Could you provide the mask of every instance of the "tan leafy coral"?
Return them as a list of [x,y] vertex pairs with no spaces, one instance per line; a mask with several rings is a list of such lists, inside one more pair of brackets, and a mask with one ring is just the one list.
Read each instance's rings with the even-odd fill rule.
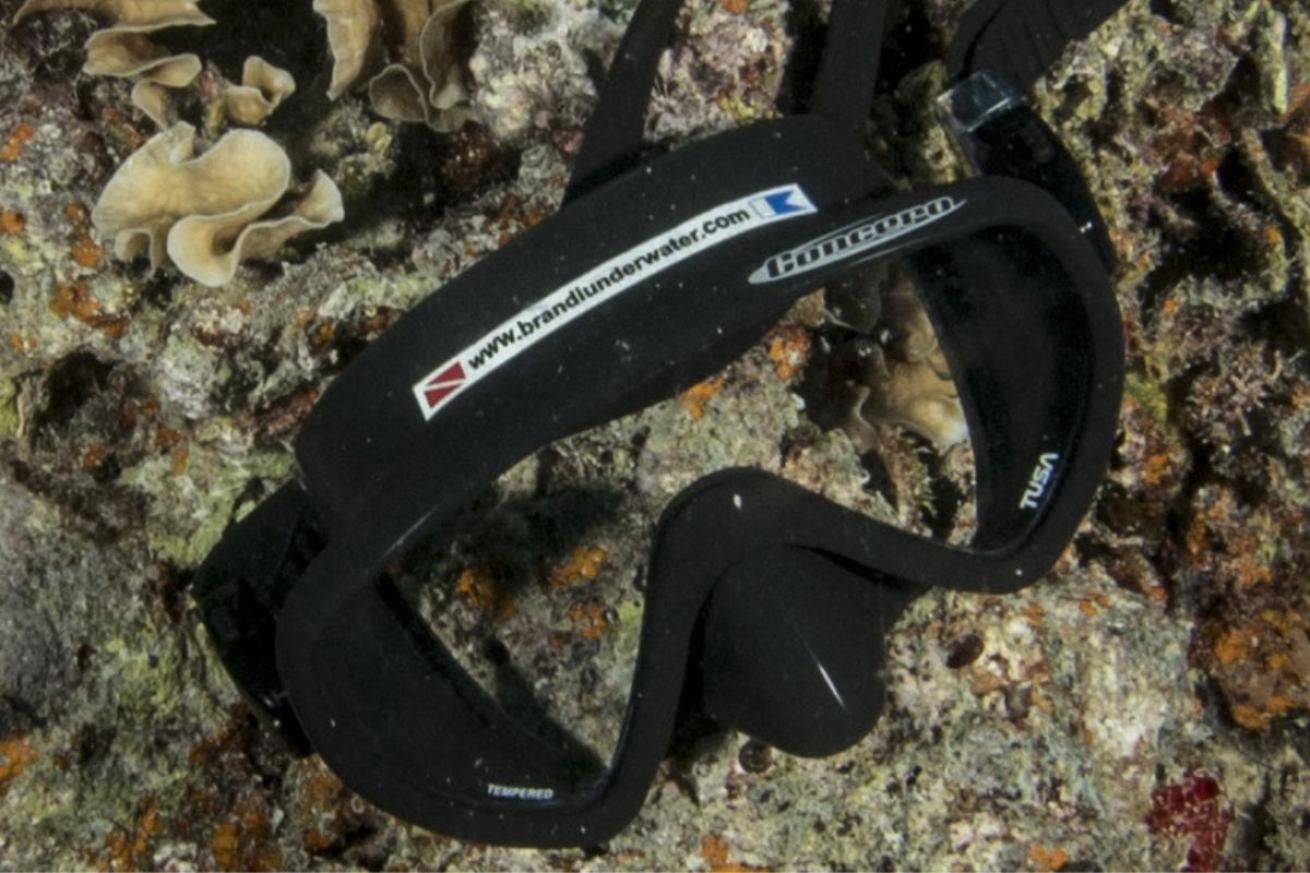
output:
[[891,359],[878,346],[873,345],[870,350],[865,381],[856,391],[857,400],[851,424],[852,435],[862,444],[873,445],[872,438],[864,439],[869,420],[904,427],[934,442],[939,448],[944,449],[967,440],[968,433],[959,405],[957,389],[946,368],[939,369],[930,362],[909,362]]
[[372,56],[380,47],[378,36],[380,19],[374,0],[314,0],[313,10],[326,20],[329,46],[334,62],[332,77],[328,92],[330,98],[335,99],[351,87],[369,63]]
[[229,215],[211,216],[190,216],[178,222],[168,236],[168,254],[182,272],[206,285],[217,286],[232,280],[240,261],[269,259],[291,238],[302,233],[320,229],[343,218],[344,214],[340,192],[328,176],[318,170],[308,193],[298,200],[290,213],[280,217],[245,223],[253,208],[236,210]]
[[173,119],[171,107],[168,96],[168,89],[183,87],[193,81],[201,67],[199,60],[195,55],[188,54],[174,58],[168,68],[168,72],[183,75],[192,70],[184,82],[176,84],[166,76],[149,76],[136,83],[132,89],[131,101],[160,128],[168,126]]
[[[200,11],[198,0],[28,0],[15,15],[14,24],[18,24],[31,15],[47,11],[76,9],[87,12],[99,18],[111,21],[116,27],[146,31],[179,24],[211,24],[213,20]],[[160,24],[161,20],[169,23]]]
[[207,26],[215,22],[198,8],[198,0],[28,0],[14,17],[15,25],[40,12],[74,9],[88,12],[106,23],[107,27],[93,34],[85,44],[87,55],[84,73],[133,79],[136,83],[132,92],[132,102],[161,128],[168,125],[170,117],[166,89],[184,88],[194,80],[201,70],[200,58],[191,53],[172,55],[152,41],[146,34],[166,28],[178,26]]
[[462,127],[471,117],[468,107],[469,95],[456,41],[457,17],[467,0],[451,0],[433,12],[420,33],[419,51],[423,76],[428,85],[425,104],[432,109],[427,122],[437,130],[450,131]]
[[315,0],[314,10],[326,19],[334,66],[329,96],[335,98],[355,84],[374,59],[388,54],[390,62],[368,81],[367,89],[373,107],[380,115],[395,120],[426,123],[441,132],[459,129],[470,117],[467,84],[456,41],[458,15],[467,0],[384,0]]
[[368,84],[369,99],[375,111],[383,117],[394,121],[426,123],[431,113],[431,109],[423,98],[423,85],[413,69],[401,64],[392,64],[372,78]]
[[195,80],[202,68],[201,60],[194,54],[170,55],[140,33],[105,30],[93,34],[86,43],[87,57],[84,73],[136,79],[131,98],[133,103],[161,128],[171,123],[167,90],[185,87]]
[[[176,59],[142,33],[107,29],[93,33],[84,45],[87,55],[83,70],[86,74],[120,77],[128,77],[148,74],[160,67],[171,68],[171,62]],[[178,56],[194,58],[194,55]]]
[[968,431],[959,402],[957,389],[927,314],[918,299],[912,283],[903,278],[894,282],[882,296],[878,324],[885,329],[887,340],[881,344],[870,341],[861,351],[863,373],[857,389],[850,429],[859,442],[872,444],[868,422],[881,422],[904,427],[932,441],[942,449],[967,441]]
[[228,118],[239,124],[253,126],[260,124],[296,89],[294,78],[290,73],[275,66],[256,54],[247,58],[243,65],[242,84],[227,87],[225,96]]
[[182,272],[206,285],[220,285],[231,279],[241,259],[270,257],[290,236],[340,220],[343,215],[339,190],[324,174],[318,174],[310,191],[290,213],[279,218],[259,220],[284,196],[291,182],[290,162],[282,148],[264,134],[248,130],[230,131],[206,153],[195,158],[195,129],[181,123],[155,136],[129,158],[110,181],[91,215],[99,232],[113,237],[116,256],[126,259],[146,253],[155,269],[169,256]]

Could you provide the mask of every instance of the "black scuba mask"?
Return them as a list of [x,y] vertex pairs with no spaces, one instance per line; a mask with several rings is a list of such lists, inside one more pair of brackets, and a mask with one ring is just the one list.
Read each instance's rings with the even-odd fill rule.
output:
[[[997,594],[1030,585],[1049,569],[1086,513],[1111,451],[1120,401],[1122,350],[1120,320],[1108,280],[1110,246],[1089,192],[1064,148],[1016,96],[1064,50],[1117,8],[1122,0],[1091,0],[1071,9],[1037,0],[980,0],[965,17],[950,61],[954,85],[941,100],[941,114],[980,175],[956,184],[899,192],[862,147],[885,5],[877,0],[834,0],[827,45],[808,113],[749,125],[643,162],[639,150],[648,94],[680,5],[674,0],[644,0],[612,65],[562,210],[430,295],[359,356],[322,397],[295,441],[299,475],[231,529],[202,565],[195,587],[205,622],[231,674],[254,706],[295,745],[318,752],[349,787],[397,816],[463,839],[539,846],[598,845],[636,814],[672,738],[689,671],[695,671],[703,710],[714,719],[798,755],[825,755],[848,747],[870,731],[881,707],[881,635],[911,599],[934,585]],[[639,653],[620,741],[609,765],[521,727],[469,676],[386,577],[384,568],[448,519],[512,463],[557,439],[634,411],[704,378],[749,349],[799,296],[892,256],[911,269],[957,383],[976,462],[977,531],[969,545],[951,546],[888,527],[770,474],[748,469],[721,470],[686,489],[663,513],[652,547]]]

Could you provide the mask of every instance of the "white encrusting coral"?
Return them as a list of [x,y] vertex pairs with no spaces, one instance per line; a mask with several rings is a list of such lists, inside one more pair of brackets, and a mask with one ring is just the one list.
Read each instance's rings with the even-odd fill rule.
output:
[[593,6],[577,0],[534,6],[530,16],[524,12],[524,4],[488,4],[480,11],[477,48],[469,63],[473,105],[478,117],[497,141],[523,144],[535,132],[582,127],[594,106],[596,88],[587,61],[588,56],[611,58],[623,29]]

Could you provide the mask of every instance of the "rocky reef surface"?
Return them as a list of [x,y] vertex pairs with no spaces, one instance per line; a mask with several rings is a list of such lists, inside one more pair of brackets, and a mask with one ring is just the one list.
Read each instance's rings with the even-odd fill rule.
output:
[[[259,52],[296,74],[300,85],[263,124],[302,179],[322,170],[341,191],[345,219],[244,264],[220,288],[114,256],[92,221],[93,207],[118,167],[156,132],[124,80],[81,72],[97,2],[12,23],[18,2],[0,0],[0,867],[607,869],[611,868],[1304,869],[1310,859],[1310,195],[1310,10],[1299,0],[1134,0],[1040,84],[1035,103],[1079,159],[1112,230],[1130,365],[1120,440],[1095,510],[1053,572],[1026,592],[1004,597],[928,594],[889,631],[888,707],[875,731],[849,752],[818,761],[794,758],[733,733],[711,733],[667,761],[638,819],[599,850],[535,852],[466,844],[399,823],[350,794],[317,759],[293,759],[258,728],[221,668],[187,591],[194,568],[230,522],[293,473],[289,439],[334,374],[417,300],[555,209],[602,71],[631,8],[622,0],[473,0],[466,52],[469,124],[454,133],[380,118],[358,90],[327,101],[326,31],[306,0],[245,17],[235,0],[203,0],[214,22],[192,46],[205,68],[171,103],[210,145],[230,126],[219,83],[240,78],[239,59]],[[738,363],[680,396],[537,453],[503,476],[444,540],[423,546],[396,571],[470,664],[490,649],[509,654],[564,724],[603,751],[615,743],[641,615],[640,583],[653,522],[673,494],[700,475],[730,464],[759,465],[903,527],[950,536],[969,531],[969,460],[879,386],[897,366],[876,367],[855,399],[827,389],[855,309],[868,316],[862,337],[895,365],[922,363],[894,336],[915,322],[869,288],[855,303],[808,298]],[[648,136],[661,147],[774,113],[789,50],[813,47],[822,5],[778,0],[694,0],[662,68]],[[869,143],[902,180],[951,179],[960,169],[930,111],[945,78],[940,58],[962,0],[924,0],[897,11]]]

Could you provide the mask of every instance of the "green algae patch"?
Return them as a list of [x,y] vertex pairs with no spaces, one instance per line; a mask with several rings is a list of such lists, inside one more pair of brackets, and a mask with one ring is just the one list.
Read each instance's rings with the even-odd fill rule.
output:
[[0,378],[0,439],[7,439],[16,437],[19,432],[21,421],[17,406],[18,386],[12,379]]
[[14,238],[8,238],[3,241],[3,252],[14,266],[26,266],[31,260],[29,249],[21,240]]
[[1156,423],[1162,426],[1167,423],[1168,413],[1168,398],[1159,382],[1138,374],[1130,374],[1125,378],[1124,391],[1126,396],[1136,402],[1141,409],[1145,410]]
[[193,566],[199,563],[220,538],[233,517],[240,497],[254,479],[278,483],[290,476],[294,463],[291,453],[276,451],[259,451],[243,457],[235,457],[196,445],[188,453],[185,472],[177,472],[175,458],[157,457],[123,473],[122,483],[147,492],[155,503],[145,530],[149,546],[155,556],[181,566]]

